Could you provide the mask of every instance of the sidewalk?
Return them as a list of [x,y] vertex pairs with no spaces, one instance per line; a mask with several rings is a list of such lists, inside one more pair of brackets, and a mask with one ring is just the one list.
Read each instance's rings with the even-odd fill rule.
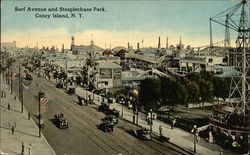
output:
[[[20,155],[22,151],[22,141],[24,145],[24,155],[29,155],[29,148],[31,148],[31,155],[53,155],[55,154],[53,150],[42,135],[42,138],[39,138],[38,133],[38,128],[35,124],[33,120],[28,120],[28,115],[24,107],[24,113],[21,113],[21,105],[17,96],[15,101],[14,99],[14,95],[15,94],[11,95],[9,87],[2,79],[1,88],[2,91],[6,92],[6,98],[1,98],[0,113],[1,119],[0,134],[0,154],[13,155]],[[14,135],[11,129],[12,125],[14,128]],[[8,110],[8,104],[10,104],[10,110]]]
[[[163,135],[167,137],[170,137],[170,142],[182,148],[191,152],[193,152],[194,146],[194,135],[191,133],[178,128],[171,129],[170,125],[159,120],[153,120],[153,122],[152,131],[158,135],[159,135],[159,126],[161,126]],[[238,154],[232,151],[223,149],[222,147],[214,143],[212,144],[208,143],[208,142],[201,138],[201,139],[198,143],[197,141],[196,150],[196,154],[209,155],[213,154],[214,155],[219,155],[220,153],[221,148],[223,152],[225,154]],[[141,113],[139,113],[138,125],[149,129],[150,127],[147,122],[145,114]],[[124,105],[123,110],[123,118],[131,122],[133,122],[133,114],[132,110],[127,109]],[[121,112],[122,112],[122,105],[117,103],[110,104],[110,108],[114,108]]]

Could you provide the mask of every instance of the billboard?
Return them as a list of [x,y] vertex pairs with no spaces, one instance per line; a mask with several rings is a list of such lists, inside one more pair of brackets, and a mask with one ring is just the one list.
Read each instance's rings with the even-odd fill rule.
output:
[[111,79],[112,77],[112,69],[100,69],[100,78],[106,78]]

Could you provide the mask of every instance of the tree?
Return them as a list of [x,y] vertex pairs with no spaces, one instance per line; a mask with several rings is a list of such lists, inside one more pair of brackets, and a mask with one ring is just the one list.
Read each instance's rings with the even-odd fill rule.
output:
[[171,105],[173,108],[174,110],[174,106],[177,104],[186,104],[187,100],[187,90],[185,86],[181,82],[173,80],[166,78],[162,78],[161,87],[161,97],[166,105]]
[[205,79],[201,79],[199,80],[199,84],[200,94],[201,100],[203,103],[203,108],[204,106],[204,102],[207,101],[211,101],[213,98],[213,89],[214,91],[213,84],[211,82],[207,81],[203,80]]
[[187,91],[185,86],[180,83],[176,81],[175,80],[172,84],[172,88],[171,93],[172,91],[171,95],[171,99],[170,99],[172,102],[173,107],[177,104],[186,104],[187,102]]
[[188,102],[199,102],[199,94],[200,96],[199,91],[199,85],[192,81],[187,81],[186,85],[187,93],[187,98]]
[[87,58],[86,61],[87,71],[89,67],[93,67],[95,64],[94,60],[91,58]]
[[147,78],[141,82],[140,88],[139,99],[140,103],[143,105],[146,110],[153,109],[155,109],[157,105],[156,104],[160,97],[161,87],[161,81],[159,79],[155,79]]
[[220,78],[214,77],[212,81],[214,86],[214,88],[213,95],[217,97],[218,98],[222,98],[225,102],[225,100],[229,95],[230,83],[230,79],[228,78]]
[[172,83],[170,79],[165,77],[161,79],[161,91],[160,95],[161,97],[165,102],[163,103],[168,103],[165,101],[169,101],[170,97],[171,83]]

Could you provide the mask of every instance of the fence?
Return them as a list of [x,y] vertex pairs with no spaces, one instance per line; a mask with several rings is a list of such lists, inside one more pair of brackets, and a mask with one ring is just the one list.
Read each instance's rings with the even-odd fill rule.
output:
[[75,94],[79,96],[84,98],[85,99],[89,99],[90,96],[90,99],[98,103],[99,101],[100,103],[103,99],[103,97],[97,94],[95,94],[95,93],[84,89],[78,86],[78,87],[75,88]]

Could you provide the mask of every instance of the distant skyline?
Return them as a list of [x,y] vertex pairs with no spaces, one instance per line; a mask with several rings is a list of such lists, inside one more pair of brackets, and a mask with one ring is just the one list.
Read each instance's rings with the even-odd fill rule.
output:
[[[1,1],[1,42],[8,42],[17,41],[17,47],[23,47],[27,46],[34,47],[38,43],[40,49],[42,46],[50,47],[53,45],[60,49],[63,43],[66,48],[70,48],[71,40],[71,36],[75,36],[75,45],[89,45],[93,35],[93,39],[96,45],[104,48],[106,43],[107,48],[111,47],[122,46],[127,47],[127,41],[135,48],[137,43],[143,41],[143,47],[157,47],[159,35],[161,38],[161,46],[166,47],[166,39],[168,36],[169,44],[175,45],[179,43],[180,36],[182,36],[182,43],[195,47],[209,44],[209,18],[222,11],[236,4],[241,1],[219,1],[203,0],[197,1],[187,0],[185,1],[61,1],[59,4],[58,1]],[[84,14],[84,19],[39,19],[34,17],[36,12],[21,12],[14,11],[16,7],[50,8],[61,7],[68,8],[77,7],[87,8],[100,7],[104,7],[107,12],[75,12]],[[224,28],[218,27],[214,32],[215,41],[224,40]],[[42,12],[41,10],[40,14],[51,14],[51,12]]]

